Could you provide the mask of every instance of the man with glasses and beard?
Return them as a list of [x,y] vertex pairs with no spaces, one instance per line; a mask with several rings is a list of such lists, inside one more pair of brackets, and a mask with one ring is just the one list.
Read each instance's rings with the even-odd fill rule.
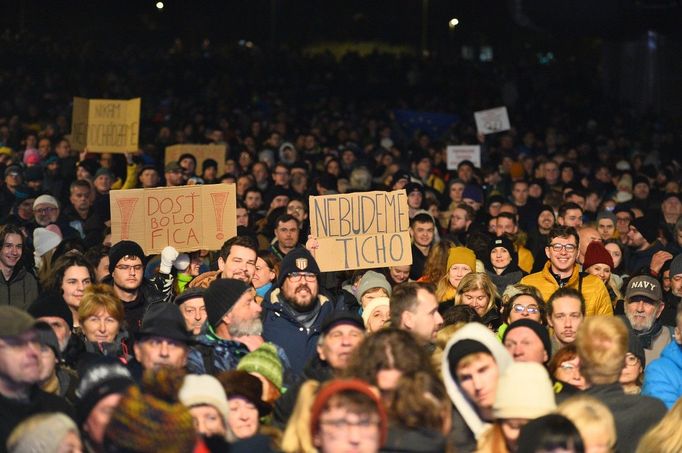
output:
[[316,348],[322,322],[335,310],[334,302],[320,293],[318,280],[320,271],[315,260],[308,250],[299,248],[288,253],[282,262],[276,288],[272,292],[268,300],[263,301],[263,338],[282,347],[291,361],[292,371],[299,375],[308,360],[316,354]]

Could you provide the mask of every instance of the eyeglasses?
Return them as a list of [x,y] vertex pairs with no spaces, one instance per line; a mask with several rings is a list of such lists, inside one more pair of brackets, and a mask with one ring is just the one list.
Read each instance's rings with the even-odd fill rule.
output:
[[126,272],[127,271],[134,270],[135,272],[139,272],[143,269],[143,265],[139,264],[140,265],[128,265],[123,264],[119,265],[116,265],[115,268],[122,271]]
[[535,305],[531,305],[525,306],[521,304],[515,304],[511,307],[515,313],[522,313],[525,311],[530,314],[536,314],[540,312],[539,306]]
[[548,247],[552,249],[555,252],[559,252],[563,249],[570,253],[576,250],[577,246],[574,244],[565,244],[553,243],[555,244],[550,244]]
[[578,368],[576,365],[566,362],[560,364],[559,368],[566,372],[574,372],[578,370]]
[[638,364],[639,364],[639,358],[634,355],[630,353],[627,353],[625,357],[625,364],[628,366],[634,366]]
[[53,207],[46,207],[44,208],[34,209],[34,212],[43,215],[49,213],[51,213],[57,211],[57,208]]
[[289,274],[288,273],[287,279],[288,278],[293,282],[301,282],[304,278],[306,282],[311,282],[316,281],[317,277],[317,275],[312,273],[294,272]]

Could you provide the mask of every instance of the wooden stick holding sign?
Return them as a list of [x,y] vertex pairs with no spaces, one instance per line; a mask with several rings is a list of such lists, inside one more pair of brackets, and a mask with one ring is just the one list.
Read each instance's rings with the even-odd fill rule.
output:
[[73,149],[80,151],[87,148],[89,152],[100,153],[118,153],[133,152],[138,150],[141,98],[126,100],[88,99],[75,97],[73,105],[71,137],[71,145]]
[[111,208],[112,244],[122,240],[131,240],[139,243],[147,255],[158,253],[166,246],[171,245],[179,251],[210,250],[218,250],[226,240],[236,235],[236,187],[233,183],[145,189],[115,190],[110,191]]
[[391,192],[376,191],[337,195],[315,196],[310,197],[310,205],[311,235],[317,239],[318,246],[315,253],[315,257],[322,272],[406,265],[412,265],[412,260],[407,199],[405,189]]

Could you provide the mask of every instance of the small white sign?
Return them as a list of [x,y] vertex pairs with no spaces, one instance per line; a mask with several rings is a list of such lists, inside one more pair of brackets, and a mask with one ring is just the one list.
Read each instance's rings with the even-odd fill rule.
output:
[[474,113],[475,120],[478,132],[485,134],[490,134],[508,130],[510,129],[510,122],[507,110],[505,106],[501,107],[480,111]]
[[447,146],[447,170],[456,170],[459,163],[465,160],[471,161],[476,168],[481,168],[481,149],[480,145],[464,145],[460,146]]

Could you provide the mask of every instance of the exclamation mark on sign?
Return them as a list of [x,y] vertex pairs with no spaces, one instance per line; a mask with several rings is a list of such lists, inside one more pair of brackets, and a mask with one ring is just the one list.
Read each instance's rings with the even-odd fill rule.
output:
[[125,240],[129,239],[129,227],[133,212],[136,204],[139,198],[124,198],[122,199],[117,199],[116,201],[118,205],[121,217],[121,240]]
[[223,216],[225,204],[227,197],[227,193],[223,192],[216,192],[209,195],[211,195],[216,221],[217,231],[216,238],[220,240],[224,239],[223,226]]

